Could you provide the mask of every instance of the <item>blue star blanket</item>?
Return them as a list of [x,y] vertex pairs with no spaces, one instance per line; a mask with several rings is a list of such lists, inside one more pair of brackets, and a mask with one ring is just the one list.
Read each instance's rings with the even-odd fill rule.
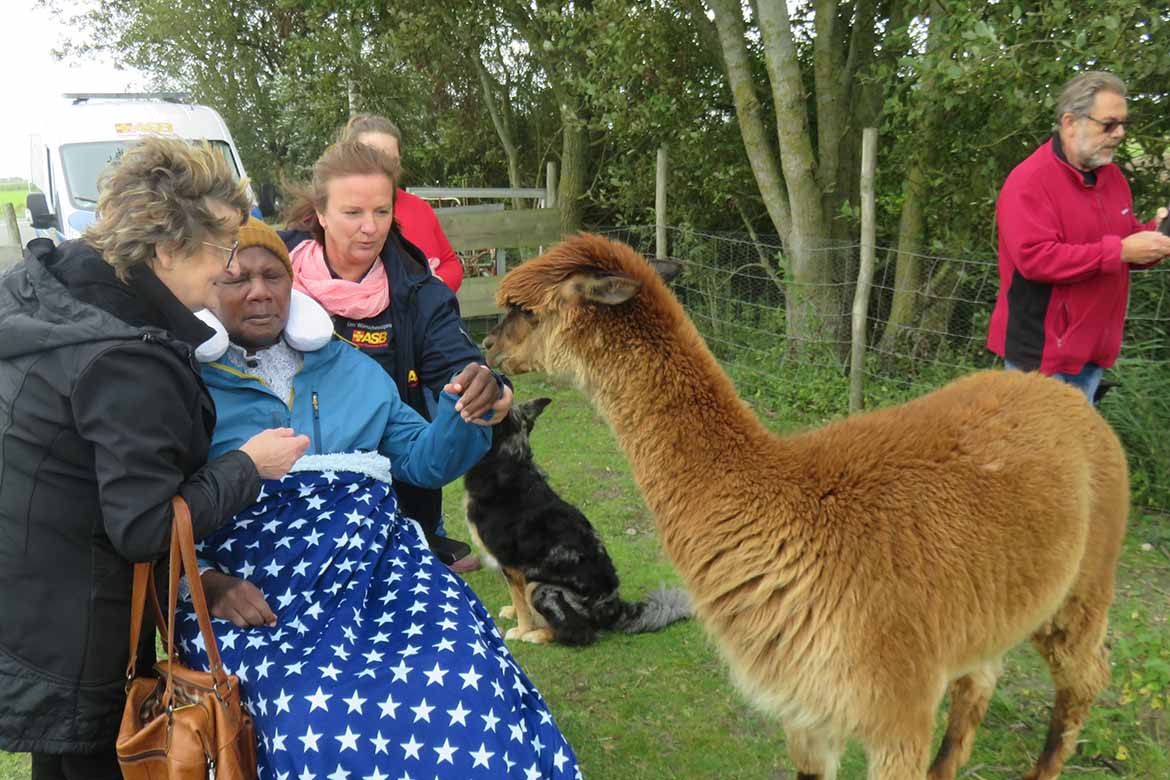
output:
[[[223,620],[213,621],[224,665],[240,678],[244,702],[256,721],[261,780],[475,780],[479,778],[572,779],[581,777],[572,749],[559,731],[543,699],[509,653],[481,602],[469,587],[431,554],[414,523],[400,515],[391,485],[363,471],[294,471],[279,481],[266,481],[257,503],[200,544],[200,559],[226,573],[247,579],[260,588],[278,618],[276,626],[242,630]],[[177,628],[184,663],[206,670],[207,656],[189,601],[182,601]]]

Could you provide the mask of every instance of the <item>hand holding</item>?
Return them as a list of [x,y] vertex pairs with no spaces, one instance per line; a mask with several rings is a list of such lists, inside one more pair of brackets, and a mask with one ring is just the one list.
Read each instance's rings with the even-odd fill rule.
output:
[[498,400],[493,403],[489,409],[493,412],[491,419],[475,418],[470,421],[473,424],[483,426],[493,426],[498,424],[504,420],[508,415],[513,403],[513,392],[511,387],[505,385],[503,391]]
[[285,476],[295,461],[301,457],[309,446],[309,437],[302,435],[296,435],[291,428],[276,428],[263,431],[250,438],[240,449],[250,456],[260,476],[264,479],[279,479]]
[[500,397],[496,376],[486,366],[473,362],[466,367],[445,386],[442,390],[461,396],[454,407],[465,421],[469,422],[484,415]]
[[1145,264],[1155,262],[1170,254],[1170,238],[1156,231],[1141,231],[1125,237],[1122,242],[1121,262],[1131,264]]

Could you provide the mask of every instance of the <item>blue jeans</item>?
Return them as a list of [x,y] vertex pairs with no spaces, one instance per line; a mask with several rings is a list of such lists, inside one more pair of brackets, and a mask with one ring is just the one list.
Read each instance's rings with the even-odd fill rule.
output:
[[[1053,378],[1075,387],[1081,391],[1091,403],[1095,403],[1094,398],[1098,387],[1102,378],[1104,369],[1100,366],[1091,362],[1086,364],[1078,374],[1058,373],[1049,375]],[[1023,370],[1010,361],[1005,360],[1005,368],[1009,370]]]

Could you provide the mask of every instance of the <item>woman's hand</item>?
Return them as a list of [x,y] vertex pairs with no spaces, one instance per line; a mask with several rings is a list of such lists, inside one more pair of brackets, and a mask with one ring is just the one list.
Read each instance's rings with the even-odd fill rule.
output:
[[296,435],[291,428],[275,428],[263,431],[250,438],[240,449],[252,459],[261,478],[266,479],[279,479],[285,476],[295,461],[303,455],[310,443],[309,438],[304,435]]
[[240,628],[249,628],[264,625],[275,626],[276,618],[259,589],[250,582],[212,570],[202,572],[201,579],[208,603],[209,612],[214,617],[227,619]]
[[[443,387],[443,391],[461,396],[454,406],[465,421],[472,422],[494,408],[497,402],[503,400],[494,374],[483,364],[471,363]],[[507,408],[511,406],[510,399]]]
[[503,393],[496,402],[491,405],[490,409],[493,413],[491,419],[476,418],[469,421],[473,424],[483,426],[493,426],[498,424],[506,418],[510,411],[513,401],[513,392],[511,387],[504,385],[503,389]]

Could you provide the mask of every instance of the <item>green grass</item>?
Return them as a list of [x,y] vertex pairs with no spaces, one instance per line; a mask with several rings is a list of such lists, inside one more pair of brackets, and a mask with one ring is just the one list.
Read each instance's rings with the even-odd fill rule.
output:
[[6,203],[11,203],[16,211],[18,218],[22,218],[26,207],[26,202],[27,190],[10,190],[0,189],[0,209]]
[[[795,778],[778,723],[749,709],[729,684],[726,669],[700,625],[688,621],[652,635],[606,635],[596,646],[580,649],[516,644],[512,651],[542,692],[578,755],[586,777],[603,780],[771,780]],[[1118,575],[1118,595],[1112,612],[1113,682],[1091,715],[1080,753],[1069,761],[1064,778],[1170,778],[1170,700],[1170,527],[1166,518],[1134,518]],[[545,395],[555,399],[533,431],[533,449],[556,489],[585,512],[602,534],[615,561],[626,599],[640,598],[658,585],[679,583],[661,549],[654,526],[609,429],[576,390],[539,376],[517,378],[519,400]],[[979,780],[1017,779],[1042,747],[1053,692],[1045,670],[1030,646],[1013,650],[963,777]],[[497,573],[480,571],[467,578],[493,614],[509,599]],[[466,539],[460,483],[444,491],[450,534]],[[0,780],[27,780],[26,757],[0,755]],[[859,780],[865,776],[864,757],[855,744],[845,755],[840,780]],[[767,425],[785,427],[780,418],[764,416]]]

